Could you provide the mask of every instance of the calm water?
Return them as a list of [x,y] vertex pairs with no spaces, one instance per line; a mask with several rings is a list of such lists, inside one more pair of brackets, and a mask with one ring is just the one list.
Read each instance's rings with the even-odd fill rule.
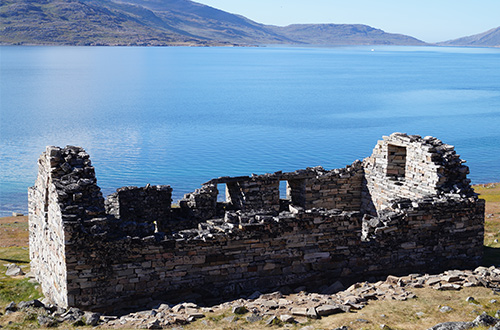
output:
[[330,48],[141,48],[59,47],[0,47],[0,216],[9,215],[12,211],[27,212],[26,189],[34,183],[37,171],[36,160],[47,145],[79,145],[87,149],[95,165],[99,184],[105,195],[124,185],[169,184],[174,188],[174,201],[214,177],[244,175],[296,169],[319,165],[329,169],[341,167],[368,156],[378,139],[395,131],[435,136],[454,146],[471,168],[470,178],[476,183],[500,181],[500,49],[408,47],[366,47]]

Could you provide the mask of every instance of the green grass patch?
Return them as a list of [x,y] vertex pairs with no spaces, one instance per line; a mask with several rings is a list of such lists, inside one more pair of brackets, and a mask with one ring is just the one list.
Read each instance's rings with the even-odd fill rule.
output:
[[0,273],[4,274],[7,269],[7,264],[14,263],[22,267],[23,271],[25,272],[29,271],[29,265],[30,261],[29,256],[29,251],[28,247],[0,247]]
[[29,283],[29,278],[19,277],[9,277],[5,275],[7,269],[7,265],[13,263],[21,267],[24,273],[29,272],[29,251],[27,247],[4,247],[0,249],[0,305],[4,306],[13,301],[18,302],[41,298],[42,296],[41,291],[38,284],[34,283]]
[[21,301],[27,301],[43,297],[40,289],[38,284],[34,283],[29,283],[29,278],[10,278],[6,277],[0,279],[0,305],[4,307],[13,300],[17,303]]

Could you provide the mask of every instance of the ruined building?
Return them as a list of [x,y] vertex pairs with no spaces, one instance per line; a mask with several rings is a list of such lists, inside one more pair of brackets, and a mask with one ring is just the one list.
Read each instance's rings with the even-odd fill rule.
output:
[[[347,281],[393,274],[432,272],[453,268],[474,267],[482,260],[484,216],[484,201],[477,198],[466,177],[468,170],[452,147],[435,138],[395,133],[377,143],[371,156],[340,169],[328,170],[317,167],[292,172],[212,179],[195,191],[184,196],[174,208],[171,204],[172,189],[168,186],[123,187],[104,200],[88,155],[82,148],[69,146],[65,148],[48,147],[39,160],[39,171],[35,185],[29,189],[29,213],[31,266],[47,297],[59,305],[99,310],[147,297],[169,300],[189,296],[207,299],[305,285],[311,289],[340,280]],[[280,182],[286,182],[287,198],[280,198]],[[225,202],[218,202],[218,195],[225,185]]]

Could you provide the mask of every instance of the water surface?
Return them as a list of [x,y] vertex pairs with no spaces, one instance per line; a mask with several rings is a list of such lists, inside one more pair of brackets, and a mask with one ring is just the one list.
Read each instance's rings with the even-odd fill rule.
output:
[[125,185],[169,184],[174,188],[174,201],[214,177],[293,170],[320,165],[328,169],[341,167],[368,156],[378,139],[395,131],[435,136],[452,145],[472,169],[470,177],[475,184],[500,180],[500,50],[484,48],[386,47],[301,48],[297,47],[231,48],[206,48],[170,47],[160,48],[119,47],[0,47],[0,215],[9,215],[12,211],[27,212],[26,189],[36,181],[37,159],[47,145],[80,145],[89,152],[97,173],[98,182],[106,195]]

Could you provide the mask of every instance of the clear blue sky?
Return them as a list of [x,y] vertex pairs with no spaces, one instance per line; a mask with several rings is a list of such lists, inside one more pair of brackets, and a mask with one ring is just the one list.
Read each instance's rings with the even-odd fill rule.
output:
[[365,24],[392,33],[400,33],[410,35],[427,42],[443,41],[460,37],[479,33],[500,26],[500,0],[355,0],[193,0],[229,12],[242,15],[259,23],[269,24],[282,26],[295,23],[308,23]]

